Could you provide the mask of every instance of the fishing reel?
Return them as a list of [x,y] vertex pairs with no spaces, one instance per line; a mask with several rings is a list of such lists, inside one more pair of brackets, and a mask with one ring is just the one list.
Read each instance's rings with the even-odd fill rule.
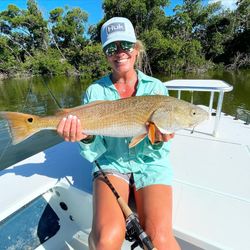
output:
[[125,237],[127,241],[134,242],[131,246],[131,250],[135,249],[138,246],[142,248],[143,250],[145,245],[146,249],[150,250],[154,249],[154,248],[150,239],[146,233],[144,232],[139,223],[137,216],[133,213],[129,215],[126,220],[126,233]]
[[131,245],[131,250],[135,249],[138,246],[142,248],[143,250],[143,245],[138,235],[135,225],[139,224],[139,220],[138,219],[135,215],[131,214],[126,220],[126,232],[125,239],[131,242],[135,242]]

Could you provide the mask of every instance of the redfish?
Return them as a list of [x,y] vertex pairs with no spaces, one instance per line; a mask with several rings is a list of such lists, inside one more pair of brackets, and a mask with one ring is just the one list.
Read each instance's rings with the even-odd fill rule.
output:
[[[26,139],[36,133],[45,129],[56,130],[58,123],[66,116],[70,115],[77,116],[81,122],[83,133],[90,135],[98,135],[116,137],[133,137],[129,147],[134,146],[147,136],[153,144],[156,127],[163,133],[172,133],[181,129],[194,127],[201,122],[208,118],[208,112],[197,106],[170,96],[155,95],[151,96],[140,96],[132,97],[111,101],[97,101],[84,105],[68,109],[61,110],[52,116],[47,116],[43,117],[34,115],[14,112],[0,112],[0,116],[7,120],[8,122],[12,138],[12,143],[16,144]],[[146,128],[148,123],[149,129]]]

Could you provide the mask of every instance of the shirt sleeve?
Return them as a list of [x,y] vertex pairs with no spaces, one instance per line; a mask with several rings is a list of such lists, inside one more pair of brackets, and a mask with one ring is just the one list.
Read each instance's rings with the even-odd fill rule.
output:
[[[106,152],[106,150],[107,150],[102,136],[96,136],[93,142],[89,143],[87,143],[79,142],[80,148],[80,154],[86,159],[91,162],[92,162],[99,158],[102,154]],[[83,97],[83,101],[81,101],[85,104],[89,103],[93,101],[98,100],[98,95],[93,91],[91,87],[89,88],[88,88]]]

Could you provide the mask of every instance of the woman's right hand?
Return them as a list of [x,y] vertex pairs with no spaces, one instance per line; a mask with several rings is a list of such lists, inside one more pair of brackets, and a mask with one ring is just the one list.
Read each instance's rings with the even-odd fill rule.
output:
[[65,141],[75,142],[84,139],[85,139],[90,136],[83,133],[82,134],[82,130],[80,120],[75,116],[69,115],[68,117],[64,117],[59,123],[57,127],[57,132],[60,136],[64,138]]

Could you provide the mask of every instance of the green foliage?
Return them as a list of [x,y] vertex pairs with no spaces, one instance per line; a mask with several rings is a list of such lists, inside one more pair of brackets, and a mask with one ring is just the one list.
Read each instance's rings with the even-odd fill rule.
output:
[[32,73],[33,74],[42,74],[46,75],[47,74],[51,75],[64,74],[70,74],[74,73],[74,69],[72,65],[69,64],[66,60],[61,58],[60,54],[57,50],[53,49],[48,49],[47,53],[39,52],[39,51],[35,53],[33,57],[29,57],[23,65],[23,68],[27,71]]
[[164,37],[159,30],[154,30],[144,33],[143,39],[147,47],[148,54],[153,71],[164,73],[175,73],[179,71],[194,71],[195,69],[206,68],[206,62],[202,53],[202,48],[201,43],[197,40],[193,39],[188,41],[181,39],[176,38],[174,41],[171,39]]
[[145,44],[147,50],[149,61],[153,71],[165,72],[167,62],[166,58],[168,58],[178,53],[178,46],[175,42],[171,44],[171,40],[164,37],[162,33],[157,29],[152,29],[154,30],[146,31],[144,32],[141,37]]
[[7,10],[0,12],[0,21],[1,33],[8,37],[11,42],[13,46],[18,48],[20,52],[20,58],[22,58],[22,54],[26,53],[28,55],[32,54],[36,49],[44,49],[44,50],[48,48],[48,40],[47,21],[44,20],[40,11],[37,6],[36,2],[33,0],[27,0],[27,10],[21,10],[17,7],[13,5],[9,5]]
[[103,0],[104,17],[96,25],[92,25],[89,29],[89,37],[85,37],[88,14],[80,8],[56,8],[50,12],[49,20],[45,20],[35,0],[27,0],[27,9],[20,9],[12,4],[0,13],[0,73],[11,75],[23,73],[40,74],[82,74],[84,78],[97,78],[106,73],[110,70],[100,44],[100,27],[108,19],[114,16],[121,16],[129,18],[134,26],[138,37],[146,47],[147,57],[153,72],[170,73],[181,71],[204,71],[212,67],[225,67],[229,69],[250,68],[250,14],[250,0],[238,0],[236,9],[232,11],[222,9],[219,2],[204,5],[202,0],[184,0],[182,5],[175,6],[173,15],[167,16],[165,12],[169,5],[170,0]]
[[11,75],[16,73],[19,71],[20,65],[20,61],[18,61],[17,53],[19,53],[10,47],[8,43],[8,39],[5,37],[0,37],[0,73],[3,74]]
[[223,60],[228,68],[232,69],[245,68],[250,68],[250,42],[249,44],[250,38],[250,0],[240,0],[236,3],[238,4],[238,8],[231,14],[233,22],[232,28],[232,35],[225,41],[224,46]]
[[50,20],[53,26],[52,27],[52,33],[54,37],[54,41],[53,42],[57,44],[60,48],[67,48],[71,47],[75,49],[78,48],[78,49],[82,46],[84,42],[84,38],[83,37],[85,29],[84,30],[84,25],[87,21],[88,17],[88,14],[79,8],[73,8],[72,10],[68,10],[65,14],[63,9],[61,8],[56,8],[50,12]]
[[109,69],[106,58],[105,57],[100,44],[93,44],[85,47],[80,51],[81,61],[80,60],[79,70],[81,74],[82,74],[84,78],[90,78],[95,79],[108,73]]

